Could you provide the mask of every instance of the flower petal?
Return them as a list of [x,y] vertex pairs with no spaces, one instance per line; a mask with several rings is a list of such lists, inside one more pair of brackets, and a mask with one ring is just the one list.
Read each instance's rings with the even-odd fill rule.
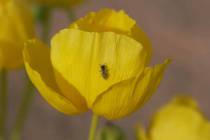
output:
[[20,44],[16,43],[17,44],[3,40],[0,40],[0,69],[2,68],[6,69],[10,69],[17,68],[21,66],[22,66],[23,62],[22,57],[22,46]]
[[136,77],[139,71],[143,69],[145,65],[146,53],[143,48],[141,44],[131,38],[123,35],[119,35],[111,32],[97,33],[86,32],[75,29],[64,29],[53,38],[51,43],[52,47],[51,57],[52,63],[55,68],[63,77],[67,81],[71,84],[75,86],[79,91],[86,99],[89,107],[90,107],[96,98],[100,94],[114,84],[132,77]]
[[161,108],[153,117],[152,122],[150,125],[148,134],[149,134],[150,139],[155,140],[169,140],[167,139],[174,140],[209,140],[210,138],[210,122],[205,116],[200,109],[195,101],[188,97],[178,97],[169,102],[168,104],[162,107]]
[[131,113],[132,109],[135,108],[135,104],[137,103],[132,102],[133,100],[133,90],[134,92],[136,78],[132,78],[132,79],[127,80],[116,84],[99,96],[98,97],[95,101],[92,107],[93,112],[98,115],[100,116],[104,116],[105,118],[110,120],[114,119],[118,119],[123,117]]
[[3,2],[5,3],[0,3],[0,54],[0,67],[7,69],[11,69],[18,68],[23,65],[22,54],[22,50],[24,46],[24,42],[28,39],[35,36],[33,23],[32,22],[32,16],[28,10],[26,6],[22,5],[20,2],[16,2],[12,0],[8,1]]
[[133,112],[137,110],[139,107],[141,105],[148,99],[157,87],[159,83],[166,66],[168,63],[167,61],[163,64],[158,65],[153,68],[146,68],[144,72],[137,77],[116,84],[99,96],[98,97],[95,102],[92,109],[93,109],[94,113],[95,113],[99,115],[104,116],[109,119],[118,119],[128,115]]
[[147,51],[148,55],[147,60],[148,58],[147,62],[149,62],[151,55],[151,44],[147,36],[143,31],[143,30],[138,27],[135,20],[128,16],[123,10],[117,11],[110,9],[103,9],[97,12],[92,12],[90,13],[86,16],[85,17],[78,20],[71,25],[70,24],[70,28],[78,29],[91,32],[114,32],[119,34],[123,34],[127,36],[131,37],[141,43],[143,46]]
[[104,9],[97,12],[91,12],[83,18],[80,19],[71,25],[70,28],[76,28],[87,31],[94,32],[99,32],[110,31],[122,33],[126,33],[130,32],[131,28],[136,24],[135,20],[134,20],[128,16],[125,12],[121,10],[122,11],[117,12],[113,10],[109,9]]
[[[37,40],[32,40],[27,42],[26,46],[23,53],[24,57],[25,66],[28,74],[31,80],[40,92],[41,94],[48,102],[50,104],[58,110],[66,114],[76,114],[80,113],[84,111],[79,108],[69,100],[61,94],[61,92],[58,87],[56,82],[52,66],[50,60],[50,52],[49,48],[39,41]],[[71,90],[72,92],[76,92],[75,90]]]
[[4,4],[0,5],[0,28],[1,30],[0,35],[0,39],[12,42],[17,42],[22,44],[22,48],[24,47],[23,42],[24,42],[28,39],[33,38],[35,35],[34,26],[31,13],[28,8],[27,6],[20,2],[16,2],[12,0],[10,0]]
[[[141,79],[138,83],[137,81],[137,85],[135,90],[135,94],[143,93],[141,94],[144,95],[141,99],[141,101],[139,98],[139,102],[136,108],[137,109],[146,102],[148,101],[148,100],[154,92],[155,92],[159,85],[165,71],[165,70],[169,63],[170,65],[171,60],[167,59],[164,63],[156,65],[155,67],[147,67],[144,72],[144,81],[141,81]],[[142,83],[146,83],[146,85],[144,86],[142,86]]]

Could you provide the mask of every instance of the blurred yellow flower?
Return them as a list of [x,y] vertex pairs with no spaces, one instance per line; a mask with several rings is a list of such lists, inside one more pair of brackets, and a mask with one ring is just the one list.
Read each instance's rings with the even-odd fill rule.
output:
[[68,28],[61,31],[54,36],[51,42],[51,49],[41,42],[37,40],[30,40],[24,50],[24,58],[26,69],[32,81],[42,95],[49,103],[60,111],[67,114],[77,114],[91,109],[95,114],[106,117],[108,119],[117,119],[126,116],[135,111],[149,98],[159,85],[161,79],[166,66],[169,62],[168,60],[154,67],[148,67],[147,65],[151,55],[151,51],[150,44],[146,36],[136,24],[137,23],[122,11],[116,11],[108,9],[105,9],[95,13],[93,12],[75,22]]
[[81,3],[85,1],[83,0],[24,0],[27,1],[32,2],[36,4],[45,6],[58,7],[71,7]]
[[149,140],[145,130],[141,125],[138,125],[136,128],[136,139],[139,140]]
[[[186,97],[178,97],[173,100],[167,105],[162,108],[155,114],[148,133],[147,132],[148,138],[148,140],[201,140],[210,140],[210,121],[208,121],[200,111],[196,102],[190,98]],[[139,132],[141,131],[140,129]]]
[[20,3],[16,2],[12,0],[5,0],[0,2],[0,68],[9,69],[14,69],[19,67],[23,64],[22,55],[22,50],[24,47],[24,41],[34,37],[34,29],[31,15],[26,6]]

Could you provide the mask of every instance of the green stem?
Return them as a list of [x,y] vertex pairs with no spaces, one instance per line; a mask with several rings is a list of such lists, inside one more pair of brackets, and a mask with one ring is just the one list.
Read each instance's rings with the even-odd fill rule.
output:
[[[11,136],[11,140],[20,140],[21,138],[21,133],[25,123],[28,114],[33,100],[34,95],[33,91],[33,86],[29,79],[27,79],[27,84],[24,95],[23,96],[19,110],[16,118],[14,126],[12,130]],[[37,8],[37,17],[36,19],[41,23],[42,29],[42,38],[45,43],[48,43],[49,38],[50,24],[50,15],[51,9],[47,7],[41,7]]]
[[45,43],[49,43],[47,42],[49,39],[50,23],[51,13],[52,9],[50,7],[42,6],[35,6],[33,11],[35,19],[36,19],[37,23],[39,23],[40,24],[42,29],[42,33],[41,38],[42,36],[43,41],[45,41]]
[[29,79],[27,77],[26,82],[26,87],[25,92],[23,96],[19,110],[16,118],[14,126],[12,130],[11,136],[11,140],[20,140],[21,138],[21,133],[25,123],[28,113],[29,115],[29,110],[31,106],[33,100],[34,94],[33,86]]
[[95,140],[96,131],[98,123],[98,119],[99,117],[97,115],[93,114],[91,122],[91,124],[89,132],[89,136],[88,140]]
[[[21,138],[21,133],[25,123],[28,114],[33,100],[34,94],[33,86],[29,79],[27,77],[27,80],[25,92],[23,96],[19,110],[16,118],[14,126],[12,130],[11,136],[11,140],[20,140]],[[41,23],[42,29],[42,38],[45,43],[48,43],[50,27],[50,15],[51,9],[47,7],[40,7],[36,9],[36,19]]]
[[40,21],[42,25],[42,38],[44,42],[45,40],[45,43],[48,43],[49,37],[50,26],[50,22],[51,14],[50,15],[51,9],[47,7],[43,7],[41,11],[41,16]]
[[5,122],[6,121],[7,105],[7,72],[3,69],[2,71],[1,69],[0,76],[1,85],[0,90],[0,140],[5,140],[6,138]]
[[74,12],[73,9],[68,9],[66,10],[70,21],[73,22],[76,20],[76,17]]

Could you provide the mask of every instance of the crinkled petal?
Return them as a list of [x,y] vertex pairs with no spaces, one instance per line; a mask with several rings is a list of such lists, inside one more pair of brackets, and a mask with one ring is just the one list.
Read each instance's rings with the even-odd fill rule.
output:
[[134,20],[131,18],[123,11],[122,10],[118,12],[115,11],[110,9],[104,9],[97,12],[91,12],[83,18],[80,19],[71,25],[70,28],[76,28],[92,32],[99,32],[110,31],[122,33],[127,34],[136,23],[135,20]]
[[109,119],[118,119],[128,115],[137,110],[139,107],[141,105],[148,99],[157,87],[159,83],[166,66],[169,62],[165,62],[165,63],[158,65],[153,68],[146,68],[144,72],[139,75],[138,77],[125,81],[116,84],[99,96],[96,100],[92,108],[94,112],[95,113],[99,115],[104,116]]
[[[23,53],[24,57],[25,66],[28,74],[32,82],[36,87],[39,91],[42,96],[46,99],[48,103],[61,112],[65,113],[66,114],[77,114],[83,112],[86,107],[80,108],[74,104],[64,96],[61,93],[57,85],[54,74],[50,59],[50,52],[49,48],[39,41],[37,40],[32,40],[27,42],[26,46]],[[71,90],[71,92],[78,92],[75,90]],[[74,99],[75,95],[74,97],[71,97]],[[74,93],[77,94],[79,93]]]
[[133,38],[134,39],[140,42],[147,51],[148,56],[146,61],[149,62],[151,55],[152,51],[151,48],[151,44],[146,34],[137,26],[136,21],[127,15],[123,10],[117,11],[109,9],[103,9],[97,12],[92,12],[83,18],[80,19],[73,23],[70,27],[71,28],[79,29],[91,32],[114,32],[119,34],[123,34]]
[[64,29],[53,38],[51,44],[52,47],[51,52],[51,57],[52,63],[54,67],[66,81],[75,86],[78,90],[86,99],[90,108],[96,97],[111,86],[121,81],[129,79],[136,76],[145,66],[146,53],[141,44],[129,37],[122,35],[120,35],[110,32],[97,33],[81,31],[77,29]]

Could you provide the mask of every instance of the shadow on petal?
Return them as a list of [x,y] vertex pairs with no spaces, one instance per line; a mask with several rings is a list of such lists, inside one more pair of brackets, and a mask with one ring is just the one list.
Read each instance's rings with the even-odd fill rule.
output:
[[[32,82],[37,88],[40,92],[40,93],[48,102],[50,104],[58,110],[66,114],[76,114],[80,113],[84,111],[84,109],[81,110],[79,107],[74,105],[71,101],[61,94],[62,93],[58,87],[57,83],[56,82],[54,73],[53,68],[50,61],[50,51],[48,47],[41,42],[37,40],[32,40],[27,42],[26,46],[24,49],[23,56],[24,54],[24,60],[27,72]],[[73,91],[76,92],[76,90]]]

